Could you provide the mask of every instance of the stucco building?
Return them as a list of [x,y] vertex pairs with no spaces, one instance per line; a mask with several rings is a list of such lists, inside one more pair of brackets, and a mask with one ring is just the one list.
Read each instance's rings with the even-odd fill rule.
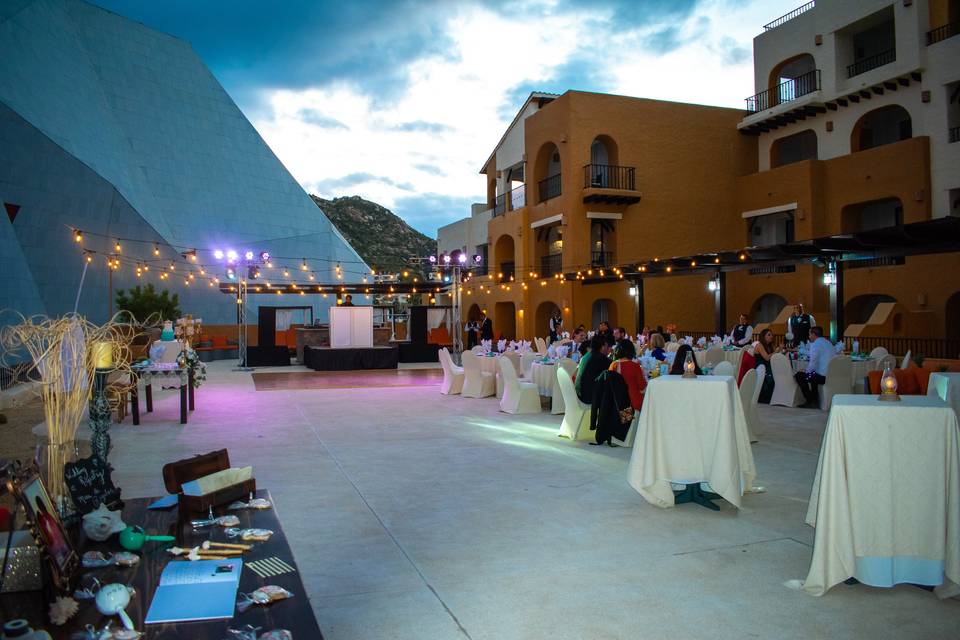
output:
[[[489,274],[473,278],[464,287],[464,314],[473,315],[486,308],[500,333],[528,337],[546,334],[547,317],[559,306],[569,327],[607,320],[636,331],[638,320],[647,325],[672,324],[685,331],[712,331],[715,326],[715,295],[707,288],[713,276],[700,265],[669,258],[731,251],[744,256],[743,268],[725,273],[723,326],[730,327],[740,312],[781,329],[786,307],[799,300],[823,322],[830,313],[822,263],[751,265],[750,248],[789,244],[959,215],[960,189],[960,64],[958,2],[812,2],[765,26],[754,42],[755,94],[746,100],[746,111],[571,91],[560,96],[534,93],[527,100],[483,166],[487,189],[487,248],[439,245],[442,250],[488,251]],[[877,335],[960,337],[960,254],[942,253],[847,260],[843,264],[843,329]]]

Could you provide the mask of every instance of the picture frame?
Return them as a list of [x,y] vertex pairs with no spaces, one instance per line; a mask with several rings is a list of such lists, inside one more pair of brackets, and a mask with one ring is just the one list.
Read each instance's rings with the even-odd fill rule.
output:
[[8,467],[6,481],[8,490],[24,509],[29,527],[37,544],[48,561],[53,586],[59,591],[70,592],[71,582],[80,565],[80,559],[68,535],[61,519],[48,493],[36,465]]

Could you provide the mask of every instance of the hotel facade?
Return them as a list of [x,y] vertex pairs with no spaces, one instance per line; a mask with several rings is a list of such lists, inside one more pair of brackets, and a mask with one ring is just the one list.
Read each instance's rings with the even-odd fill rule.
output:
[[[487,264],[464,283],[463,320],[488,312],[498,334],[529,338],[546,335],[549,316],[559,307],[568,328],[606,320],[634,332],[643,326],[674,324],[681,331],[702,333],[733,325],[741,312],[781,333],[791,305],[801,301],[822,325],[831,319],[831,288],[825,285],[825,270],[842,279],[833,310],[845,335],[960,339],[960,253],[912,250],[906,238],[899,256],[894,245],[829,262],[801,249],[897,234],[902,227],[960,215],[960,43],[960,1],[810,3],[770,23],[754,41],[755,92],[740,110],[582,92],[530,95],[479,172],[486,178],[487,203],[474,207],[471,217],[438,230],[439,250],[483,254]],[[760,261],[774,247],[808,258]]]

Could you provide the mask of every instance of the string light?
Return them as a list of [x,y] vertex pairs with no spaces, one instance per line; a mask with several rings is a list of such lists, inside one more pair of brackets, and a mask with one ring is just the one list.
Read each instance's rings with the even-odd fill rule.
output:
[[160,250],[158,245],[154,245],[153,251],[153,255],[155,256],[159,256],[160,254]]
[[304,259],[303,257],[302,262],[300,268],[302,271],[306,271],[309,269],[308,268],[305,257]]
[[82,243],[83,241],[83,235],[81,230],[75,228],[74,233],[74,239],[76,243]]
[[118,253],[122,252],[121,251],[121,245],[119,241],[116,241],[115,246],[115,251]]

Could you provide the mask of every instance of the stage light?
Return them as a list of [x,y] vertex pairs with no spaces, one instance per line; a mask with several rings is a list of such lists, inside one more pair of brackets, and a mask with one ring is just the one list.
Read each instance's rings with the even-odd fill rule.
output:
[[251,251],[246,251],[244,255],[245,259],[248,260],[253,260],[255,254]]
[[220,260],[224,259],[224,253],[223,251],[219,249],[214,251],[214,255],[215,259]]
[[237,260],[238,256],[238,255],[236,251],[231,249],[226,252],[227,259],[232,262],[233,261]]
[[460,264],[466,264],[467,260],[467,255],[462,253],[458,255],[458,260]]
[[446,264],[450,264],[451,260],[451,256],[448,254],[444,254],[442,257],[444,263]]
[[260,260],[265,263],[269,261],[270,259],[270,253],[265,251],[259,254]]
[[436,264],[437,262],[437,256],[435,255],[430,255],[428,259],[428,261],[432,264]]

